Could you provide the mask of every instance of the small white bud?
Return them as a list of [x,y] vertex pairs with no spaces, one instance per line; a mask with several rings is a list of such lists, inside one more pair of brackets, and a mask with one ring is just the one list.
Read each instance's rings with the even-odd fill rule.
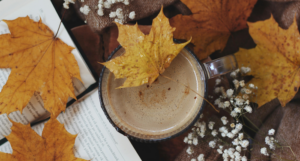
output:
[[275,130],[274,129],[270,129],[268,132],[269,135],[274,135],[275,134]]
[[89,6],[85,5],[82,7],[80,7],[80,12],[81,12],[85,15],[89,15],[87,14],[91,11],[90,10]]
[[221,79],[217,78],[219,79],[216,79],[216,85],[219,85],[221,83]]
[[129,17],[130,19],[134,19],[136,14],[135,15],[135,11],[133,11],[129,13]]
[[105,8],[110,9],[111,7],[111,3],[110,3],[106,1],[106,2],[103,3],[104,7]]
[[115,18],[116,16],[116,12],[111,12],[109,15],[110,18]]
[[103,10],[99,8],[97,11],[97,13],[99,16],[103,16],[104,14]]

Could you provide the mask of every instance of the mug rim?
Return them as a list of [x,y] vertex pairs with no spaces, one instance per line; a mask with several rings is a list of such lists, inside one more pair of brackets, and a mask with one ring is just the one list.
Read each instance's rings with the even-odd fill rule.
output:
[[[104,65],[103,68],[101,72],[99,77],[98,92],[100,104],[103,111],[106,117],[111,124],[114,128],[118,132],[132,140],[133,140],[146,143],[152,143],[159,142],[171,139],[176,137],[182,134],[192,127],[196,122],[199,118],[206,104],[206,101],[203,101],[201,107],[193,121],[187,127],[175,134],[164,138],[156,139],[141,139],[126,133],[117,126],[110,117],[105,107],[102,95],[102,80],[104,73],[107,68]],[[186,46],[183,48],[186,49],[193,57],[196,61],[201,67],[204,74],[204,79],[205,77],[204,84],[204,95],[203,97],[207,99],[207,94],[208,96],[207,89],[207,85],[208,75],[204,65],[197,57],[193,52],[191,49]],[[117,51],[121,49],[123,47],[120,45],[111,53],[106,61],[109,61]],[[182,43],[178,40],[174,39],[174,42],[177,43]]]

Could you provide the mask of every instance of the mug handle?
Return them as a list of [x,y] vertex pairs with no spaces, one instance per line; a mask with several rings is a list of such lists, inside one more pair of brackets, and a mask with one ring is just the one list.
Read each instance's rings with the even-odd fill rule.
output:
[[209,79],[220,76],[230,72],[234,70],[238,67],[236,59],[234,55],[229,55],[204,63],[205,68],[208,74],[208,79]]

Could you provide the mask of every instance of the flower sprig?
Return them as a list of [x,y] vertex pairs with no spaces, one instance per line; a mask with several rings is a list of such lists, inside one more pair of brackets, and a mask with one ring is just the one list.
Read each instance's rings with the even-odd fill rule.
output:
[[[247,152],[250,151],[250,140],[252,143],[253,138],[245,132],[243,128],[245,127],[250,128],[245,123],[240,121],[242,117],[247,119],[246,114],[252,113],[253,109],[250,99],[255,98],[258,87],[253,84],[249,84],[247,88],[244,80],[239,80],[237,79],[252,70],[248,67],[242,67],[234,71],[229,75],[234,79],[232,80],[233,88],[227,89],[220,85],[222,79],[216,79],[216,84],[214,92],[220,96],[213,102],[219,108],[229,113],[229,116],[222,116],[219,123],[209,120],[205,123],[205,117],[202,113],[199,119],[195,124],[188,136],[184,138],[184,142],[189,145],[186,152],[190,155],[194,153],[193,146],[197,146],[199,141],[205,141],[210,148],[215,149],[218,153],[222,155],[224,161],[246,161],[248,160],[246,156]],[[262,155],[269,156],[277,148],[288,147],[291,151],[294,154],[290,146],[281,146],[274,137],[275,133],[275,129],[270,129],[265,139],[266,146],[264,146],[259,143],[261,147],[260,151]],[[204,154],[200,154],[197,158],[192,158],[191,161],[205,161],[205,158]],[[256,127],[255,133],[257,133],[258,128]],[[209,98],[213,98],[213,96],[208,96]],[[277,155],[273,153],[275,157]]]

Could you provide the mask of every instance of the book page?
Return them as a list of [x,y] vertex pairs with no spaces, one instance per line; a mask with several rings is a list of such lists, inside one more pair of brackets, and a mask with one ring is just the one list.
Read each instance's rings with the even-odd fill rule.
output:
[[[59,115],[58,120],[65,125],[65,129],[72,134],[78,134],[75,143],[74,148],[74,152],[75,156],[80,158],[87,159],[92,159],[92,161],[139,161],[141,160],[129,141],[127,137],[124,136],[117,132],[109,122],[103,112],[100,105],[99,98],[97,91],[95,91],[90,96],[83,100],[67,108],[66,112]],[[10,145],[8,142],[1,146],[0,147],[0,151],[8,153],[13,153]],[[44,124],[42,123],[32,127],[39,135],[41,135]]]
[[[37,21],[41,18],[44,23],[55,33],[57,30],[60,23],[60,19],[55,10],[50,0],[2,0],[0,3],[0,19],[5,19],[10,20],[15,19],[19,17],[24,17],[28,15],[33,20]],[[13,121],[20,122],[24,124],[27,124],[45,115],[47,115],[47,111],[43,107],[43,102],[40,96],[35,93],[28,104],[23,111],[22,116],[19,111],[11,113],[9,116]],[[75,93],[77,95],[81,93],[92,84],[96,82],[83,59],[80,54],[76,48],[72,51],[78,63],[82,80],[82,82],[74,78],[73,80]],[[8,135],[10,131],[11,124],[5,114],[1,114],[0,117],[0,139],[4,138],[4,135]],[[72,40],[68,34],[65,28],[62,24],[58,33],[58,37],[64,41],[67,44],[71,46],[76,47]],[[11,70],[0,68],[0,92],[7,80]],[[0,35],[5,34],[10,32],[7,25],[2,21],[0,21]]]

